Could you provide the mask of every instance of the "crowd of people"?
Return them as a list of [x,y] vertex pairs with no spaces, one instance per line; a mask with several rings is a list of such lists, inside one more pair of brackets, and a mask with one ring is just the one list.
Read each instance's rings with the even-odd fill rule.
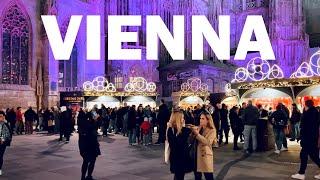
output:
[[[170,150],[169,160],[170,164],[170,169],[176,180],[184,179],[185,173],[193,172],[196,180],[201,179],[202,174],[208,180],[213,179],[213,148],[228,144],[231,130],[233,135],[233,151],[242,150],[238,145],[239,140],[244,143],[243,150],[246,154],[250,154],[258,150],[257,126],[259,121],[269,122],[272,126],[275,142],[275,153],[280,155],[282,151],[288,151],[287,137],[290,136],[290,141],[301,141],[301,166],[298,174],[293,175],[292,178],[303,179],[307,164],[308,156],[320,167],[319,150],[320,145],[319,134],[319,125],[320,111],[313,105],[312,101],[307,101],[302,113],[295,103],[290,111],[284,104],[279,103],[274,110],[260,105],[254,105],[251,100],[238,106],[229,107],[225,104],[218,103],[214,105],[200,105],[183,109],[179,107],[169,108],[162,99],[160,106],[156,109],[149,106],[136,105],[111,108],[101,105],[101,109],[95,106],[90,110],[81,108],[77,111],[72,110],[71,107],[57,107],[41,109],[37,112],[30,107],[23,113],[21,107],[8,109],[0,112],[0,176],[3,159],[3,155],[7,146],[11,143],[12,135],[31,134],[35,131],[45,131],[49,134],[60,134],[59,140],[68,143],[73,132],[77,131],[79,135],[79,143],[80,155],[84,158],[81,170],[83,179],[91,179],[96,159],[101,153],[97,137],[100,131],[101,135],[106,136],[110,133],[119,134],[128,137],[128,142],[130,146],[143,145],[147,146],[152,144],[157,145],[166,143]],[[153,134],[156,130],[159,134],[157,141],[154,141]],[[320,175],[315,177],[320,179]]]

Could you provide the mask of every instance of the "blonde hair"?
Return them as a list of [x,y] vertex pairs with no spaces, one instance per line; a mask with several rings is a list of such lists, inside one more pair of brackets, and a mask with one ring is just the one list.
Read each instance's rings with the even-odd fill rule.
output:
[[170,123],[172,127],[177,129],[177,134],[180,134],[182,130],[183,124],[183,118],[184,116],[182,112],[180,111],[176,111],[172,112],[169,122]]

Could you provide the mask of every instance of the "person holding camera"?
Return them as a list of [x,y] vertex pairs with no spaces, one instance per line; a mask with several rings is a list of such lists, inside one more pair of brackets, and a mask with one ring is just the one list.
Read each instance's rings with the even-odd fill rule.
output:
[[213,174],[214,170],[213,163],[214,165],[213,156],[213,152],[212,145],[217,142],[216,129],[214,125],[212,117],[210,113],[206,111],[203,111],[200,115],[200,123],[199,127],[197,126],[191,126],[192,133],[195,138],[197,142],[196,155],[196,166],[194,171],[195,179],[196,180],[200,180],[202,179],[202,175],[204,175],[206,180],[212,180],[214,179]]

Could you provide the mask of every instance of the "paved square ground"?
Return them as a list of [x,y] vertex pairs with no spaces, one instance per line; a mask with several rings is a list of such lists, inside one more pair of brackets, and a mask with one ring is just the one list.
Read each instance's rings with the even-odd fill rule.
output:
[[[78,139],[77,133],[73,135],[69,144],[57,141],[58,137],[57,135],[50,136],[38,134],[36,135],[30,135],[14,136],[12,146],[8,148],[5,154],[3,170],[4,174],[0,179],[25,180],[80,180],[80,170],[82,159],[79,154],[78,145],[77,143]],[[170,180],[174,178],[169,171],[169,166],[163,163],[163,146],[129,146],[126,137],[119,135],[111,135],[107,137],[99,137],[102,154],[97,161],[94,173],[94,177],[99,180],[159,180]],[[237,152],[232,151],[231,144],[215,149],[215,173],[216,179],[244,180],[285,179],[290,179],[290,175],[296,172],[299,165],[295,163],[285,162],[285,158],[280,159],[271,155],[270,152],[253,154],[249,157],[243,157],[243,153],[239,151]],[[307,170],[308,176],[310,180],[317,171],[316,166],[312,165]],[[292,151],[287,152],[298,156],[299,152],[297,146]],[[189,180],[194,179],[191,173],[185,177]]]

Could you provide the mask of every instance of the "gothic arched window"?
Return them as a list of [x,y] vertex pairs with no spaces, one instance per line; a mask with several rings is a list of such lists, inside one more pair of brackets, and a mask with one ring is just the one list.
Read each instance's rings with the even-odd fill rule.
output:
[[3,20],[1,25],[2,33],[1,35],[2,37],[1,47],[2,51],[2,70],[0,82],[4,84],[11,84],[28,85],[28,75],[30,51],[31,33],[30,21],[27,15],[22,11],[18,5],[11,5],[5,12],[2,16]]
[[[78,63],[78,53],[76,43],[77,45],[76,41],[75,43],[69,60],[63,60],[59,61],[59,85],[60,89],[64,90],[66,88],[75,88],[77,87],[77,83],[78,77],[77,78],[78,72],[78,67],[77,69]],[[65,21],[63,25],[62,24],[61,33],[62,37],[64,40],[67,31],[68,23],[70,21]]]

